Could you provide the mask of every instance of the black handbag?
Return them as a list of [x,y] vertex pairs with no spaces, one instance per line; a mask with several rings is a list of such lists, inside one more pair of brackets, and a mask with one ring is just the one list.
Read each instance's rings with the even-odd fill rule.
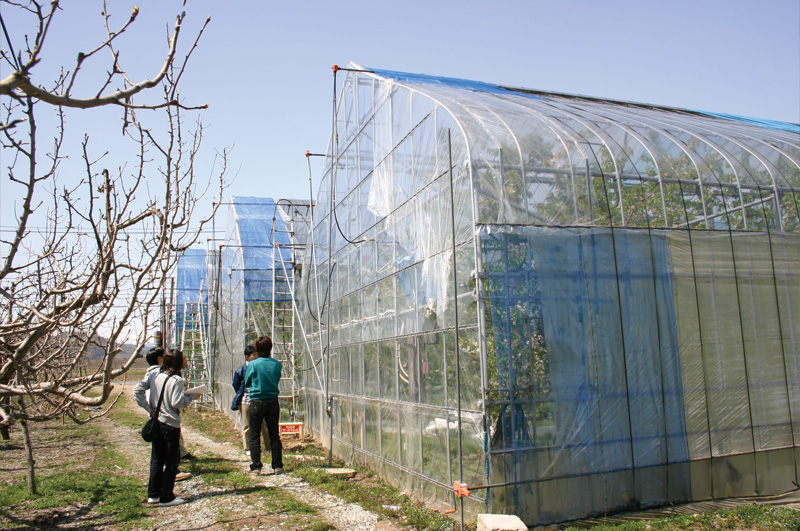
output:
[[165,381],[158,401],[155,413],[145,424],[141,431],[141,435],[144,441],[148,442],[152,442],[156,440],[160,432],[158,417],[164,394],[167,382],[172,375],[169,375]]

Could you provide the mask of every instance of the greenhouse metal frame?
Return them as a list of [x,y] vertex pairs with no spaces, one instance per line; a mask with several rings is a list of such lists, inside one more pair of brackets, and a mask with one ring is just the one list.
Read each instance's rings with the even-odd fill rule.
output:
[[[531,526],[623,510],[696,500],[781,493],[797,486],[800,428],[800,126],[781,122],[520,89],[481,82],[363,68],[351,63],[336,94],[334,128],[317,199],[310,247],[304,267],[304,321],[309,343],[302,366],[322,366],[324,379],[304,371],[306,426],[343,458],[368,464],[392,482],[433,506],[518,515]],[[456,496],[454,481],[472,487],[471,497]]]

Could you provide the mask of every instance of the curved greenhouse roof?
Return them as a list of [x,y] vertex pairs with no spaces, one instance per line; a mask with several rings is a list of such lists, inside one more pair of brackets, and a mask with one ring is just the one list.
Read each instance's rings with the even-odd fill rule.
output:
[[[352,108],[340,109],[338,131],[346,143],[356,137],[375,112],[375,128],[383,121],[393,121],[395,130],[410,130],[414,140],[432,138],[429,133],[440,133],[447,119],[426,120],[437,102],[455,121],[450,126],[461,129],[468,145],[459,147],[455,134],[453,149],[467,149],[473,166],[478,223],[560,226],[608,226],[800,232],[800,127],[796,124],[534,91],[465,80],[373,69],[348,76],[345,91],[358,84]],[[375,163],[379,162],[399,139],[375,138]],[[417,142],[404,153],[411,159],[422,148]],[[394,152],[393,166],[403,165],[402,153]],[[393,81],[391,95],[379,94],[387,88],[386,80]],[[392,104],[373,108],[388,95]],[[399,115],[407,125],[397,125]],[[365,86],[374,86],[371,96]]]
[[[289,260],[292,252],[292,240],[287,231],[287,207],[271,198],[233,196],[230,200],[230,210],[225,248],[235,257],[227,272],[244,283],[243,300],[247,302],[252,301],[272,301],[272,275],[274,255],[276,244],[282,248],[280,252]],[[293,200],[296,204],[301,201]]]

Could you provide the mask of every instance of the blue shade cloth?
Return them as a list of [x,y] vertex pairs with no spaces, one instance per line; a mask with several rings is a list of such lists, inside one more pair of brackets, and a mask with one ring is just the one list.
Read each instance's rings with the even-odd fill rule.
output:
[[[369,69],[369,71],[386,78],[402,82],[415,83],[420,83],[443,86],[479,92],[510,95],[511,94],[520,94],[509,89],[490,83],[464,79],[429,75],[414,73],[408,73],[388,70],[376,69]],[[537,99],[543,99],[533,95],[525,94],[525,96]]]
[[176,327],[180,330],[184,328],[184,312],[186,303],[194,303],[207,304],[207,286],[205,282],[206,262],[206,251],[198,249],[188,249],[178,259],[176,278]]
[[[281,253],[284,261],[291,261],[292,257],[291,241],[282,218],[272,198],[252,197],[238,197],[232,197],[232,206],[236,226],[235,238],[227,244],[240,247],[243,261],[243,274],[245,286],[244,301],[247,302],[272,300],[272,288],[273,252]],[[276,250],[275,243],[283,246]]]
[[[449,87],[476,92],[523,96],[529,98],[542,100],[547,99],[524,91],[516,91],[512,88],[508,88],[486,82],[440,76],[435,76],[418,73],[410,73],[379,69],[368,69],[369,71],[382,77],[408,83],[419,83]],[[724,113],[718,113],[699,110],[692,110],[700,114],[776,130],[780,130],[795,133],[800,133],[800,125],[781,121],[747,117]]]
[[732,121],[743,123],[756,125],[765,128],[785,131],[793,133],[800,133],[800,125],[786,122],[765,119],[746,117],[724,113],[718,113],[703,111],[694,111],[705,115]]

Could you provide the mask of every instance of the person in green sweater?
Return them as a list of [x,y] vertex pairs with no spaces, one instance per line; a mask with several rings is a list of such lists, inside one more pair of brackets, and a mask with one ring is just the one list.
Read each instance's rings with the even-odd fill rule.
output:
[[245,372],[244,385],[248,390],[251,401],[249,414],[250,434],[250,451],[251,463],[247,472],[256,475],[260,474],[263,467],[261,460],[261,432],[262,422],[266,422],[267,429],[271,443],[272,469],[274,474],[283,474],[282,447],[279,430],[280,409],[279,398],[279,383],[281,378],[282,364],[271,357],[272,349],[272,339],[267,336],[260,336],[254,344],[259,357],[249,363]]

